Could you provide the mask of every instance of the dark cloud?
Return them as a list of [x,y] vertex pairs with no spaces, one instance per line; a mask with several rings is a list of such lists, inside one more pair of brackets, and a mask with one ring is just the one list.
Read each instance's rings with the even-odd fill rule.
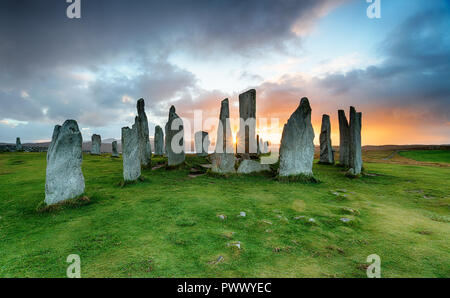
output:
[[[0,105],[0,117],[25,121],[60,122],[68,117],[78,119],[88,126],[105,126],[112,122],[123,121],[132,117],[124,116],[134,112],[134,100],[144,96],[155,117],[163,117],[171,103],[200,102],[214,92],[198,89],[194,74],[168,62],[168,58],[172,53],[181,52],[207,59],[216,59],[222,55],[255,55],[269,49],[282,50],[286,41],[299,38],[291,31],[293,25],[304,20],[305,25],[317,16],[317,12],[333,4],[330,0],[283,1],[241,0],[230,1],[214,0],[182,0],[160,1],[138,0],[129,1],[121,0],[82,0],[82,19],[72,20],[66,17],[67,2],[63,0],[5,0],[0,2]],[[20,96],[24,91],[30,95],[26,99]]]

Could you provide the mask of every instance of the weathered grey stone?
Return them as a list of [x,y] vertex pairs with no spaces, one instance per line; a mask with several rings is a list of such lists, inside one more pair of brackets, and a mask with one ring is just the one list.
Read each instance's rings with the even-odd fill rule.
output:
[[139,143],[138,128],[137,130],[138,122],[136,116],[135,123],[131,129],[128,127],[123,127],[122,130],[122,137],[121,135],[122,143],[123,171],[123,176],[125,181],[136,181],[141,175],[141,163]]
[[349,156],[350,136],[349,125],[344,110],[340,110],[338,111],[339,123],[340,139],[339,156],[339,163],[340,165],[345,167],[349,167]]
[[322,119],[322,123],[320,137],[320,163],[329,164],[334,164],[334,152],[332,147],[331,138],[331,126],[330,119],[329,115],[323,115]]
[[164,134],[162,129],[160,126],[156,126],[155,128],[154,143],[155,151],[155,155],[162,156],[164,153]]
[[21,141],[19,137],[17,137],[16,140],[16,151],[23,151],[23,147],[21,143]]
[[240,174],[247,174],[261,172],[265,171],[269,171],[271,170],[269,165],[267,164],[261,164],[258,162],[253,160],[245,159],[240,164],[237,171]]
[[138,116],[137,117],[137,126],[139,141],[140,160],[142,166],[147,166],[151,164],[151,147],[149,137],[149,133],[148,120],[145,111],[145,102],[143,98],[138,100],[137,105]]
[[49,205],[55,204],[59,202],[78,197],[84,193],[85,184],[81,166],[82,164],[82,136],[77,123],[75,120],[66,120],[62,126],[56,125],[53,132],[52,140],[47,153],[46,182],[45,187],[45,202]]
[[165,140],[166,150],[168,158],[168,166],[175,166],[184,163],[185,159],[184,144],[184,129],[182,120],[176,113],[175,107],[171,106],[169,113],[168,121],[165,127]]
[[100,155],[101,153],[101,136],[96,134],[93,134],[91,138],[91,154],[94,155]]
[[237,153],[242,155],[243,158],[248,158],[252,155],[257,154],[256,127],[256,90],[252,89],[239,95],[239,104],[240,120],[240,124],[237,141]]
[[195,150],[197,155],[200,156],[207,156],[208,154],[208,149],[210,144],[209,135],[207,132],[203,131],[200,131],[196,132],[194,137],[195,139]]
[[269,143],[270,142],[266,141],[264,143],[263,149],[263,153],[265,154],[269,153]]
[[221,103],[221,107],[219,119],[218,130],[216,142],[216,147],[215,152],[212,156],[212,165],[211,170],[212,172],[225,174],[228,173],[235,173],[235,161],[236,161],[233,148],[233,139],[232,135],[230,122],[229,103],[228,99],[224,99]]
[[350,171],[348,172],[353,175],[357,175],[361,174],[362,164],[361,141],[361,129],[362,113],[357,113],[354,107],[350,107],[350,135],[349,158],[349,165]]
[[299,106],[285,125],[283,131],[280,148],[280,159],[279,176],[285,176],[304,175],[309,176],[313,176],[312,167],[314,156],[314,145],[313,141],[315,136],[311,121],[311,109],[308,98],[302,98]]
[[112,157],[119,157],[119,155],[117,145],[117,141],[113,141],[112,144]]

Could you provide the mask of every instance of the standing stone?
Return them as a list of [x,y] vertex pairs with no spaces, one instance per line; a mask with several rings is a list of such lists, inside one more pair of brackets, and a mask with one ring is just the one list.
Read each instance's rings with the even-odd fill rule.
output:
[[361,141],[361,131],[362,113],[357,113],[354,107],[350,107],[350,129],[349,163],[349,173],[353,175],[357,175],[361,174],[362,164]]
[[339,155],[339,164],[347,168],[349,167],[349,158],[350,134],[349,125],[344,110],[340,110],[338,111],[339,123],[340,138]]
[[199,131],[195,133],[195,146],[196,154],[199,156],[207,156],[208,154],[208,149],[210,144],[209,135],[207,132],[201,131]]
[[75,198],[83,194],[85,189],[85,184],[81,166],[82,164],[82,136],[77,123],[75,120],[66,120],[62,126],[56,125],[53,132],[52,140],[47,153],[46,181],[45,188],[45,203],[49,205],[55,204],[62,201]]
[[235,173],[235,158],[233,146],[233,139],[230,122],[229,103],[228,99],[224,99],[221,103],[221,107],[219,119],[218,129],[215,152],[212,157],[212,166],[211,171],[217,173],[225,174],[230,173]]
[[256,129],[256,90],[252,89],[239,95],[239,101],[240,123],[239,131],[238,136],[237,153],[242,155],[243,159],[248,159],[252,155],[257,154]]
[[168,166],[175,166],[184,163],[185,159],[184,144],[184,129],[182,120],[176,113],[175,107],[171,106],[169,113],[168,121],[165,127],[165,142],[168,159]]
[[259,136],[258,134],[256,138],[257,146],[257,155],[259,155],[263,152],[261,152],[262,148],[262,140]]
[[264,150],[263,148],[264,155],[265,154],[269,153],[269,142],[267,141],[264,142],[264,148],[263,146]]
[[150,143],[149,134],[148,120],[145,111],[145,102],[143,98],[138,100],[137,105],[138,116],[137,117],[137,126],[139,141],[139,146],[141,165],[145,167],[151,164],[151,147]]
[[101,153],[101,136],[96,134],[93,134],[91,138],[92,143],[91,144],[91,154],[94,155],[100,155]]
[[284,127],[280,147],[280,157],[279,176],[285,176],[304,175],[309,176],[313,176],[312,168],[314,156],[314,145],[313,141],[315,136],[311,121],[311,109],[308,98],[302,98],[299,106],[295,112],[291,116],[287,123]]
[[23,151],[23,147],[21,143],[20,137],[17,137],[16,140],[16,151]]
[[112,144],[112,157],[119,157],[119,155],[117,145],[117,141],[113,141]]
[[155,151],[155,155],[162,156],[164,153],[164,134],[162,129],[160,126],[156,126],[155,128],[154,143]]
[[140,152],[138,131],[137,127],[139,124],[136,116],[135,123],[131,129],[128,127],[122,127],[122,134],[121,138],[122,144],[123,168],[123,176],[125,181],[134,181],[138,179],[141,175],[141,165]]
[[329,115],[323,115],[322,119],[322,123],[320,137],[320,163],[327,164],[334,164],[334,154],[331,141],[331,126],[330,119]]

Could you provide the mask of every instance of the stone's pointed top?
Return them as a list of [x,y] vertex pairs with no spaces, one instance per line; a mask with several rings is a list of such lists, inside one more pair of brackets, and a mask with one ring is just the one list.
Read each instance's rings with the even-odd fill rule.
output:
[[[66,120],[63,124],[62,127],[67,127],[72,133],[77,133],[79,132],[79,128],[76,120],[68,119],[70,120]],[[55,125],[60,127],[62,126],[59,125]]]
[[144,99],[142,98],[140,98],[137,102],[137,106],[138,114],[140,111],[144,111],[145,103]]
[[311,113],[312,110],[308,99],[307,97],[303,97],[300,102],[300,104],[297,110],[298,111],[302,111],[303,116],[307,116],[306,115]]
[[176,110],[174,106],[172,105],[170,108],[169,113],[176,113]]
[[223,104],[228,104],[229,103],[229,99],[227,98],[226,98],[220,102]]
[[350,113],[354,113],[352,112],[356,113],[356,111],[355,107],[351,106],[350,107]]
[[309,108],[310,110],[310,106],[309,99],[307,97],[303,97],[300,102],[300,106],[305,106]]
[[321,118],[326,119],[330,119],[330,116],[326,114],[323,114],[323,117]]

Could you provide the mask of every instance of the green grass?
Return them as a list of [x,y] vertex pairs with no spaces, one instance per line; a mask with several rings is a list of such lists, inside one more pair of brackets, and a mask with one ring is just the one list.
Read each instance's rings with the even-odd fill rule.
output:
[[410,151],[400,151],[399,154],[404,157],[418,161],[427,162],[435,162],[450,163],[450,150],[412,150]]
[[[87,204],[69,204],[50,212],[37,212],[36,208],[44,198],[45,170],[45,153],[7,153],[0,156],[0,277],[65,277],[67,266],[66,259],[69,254],[79,254],[81,258],[81,277],[365,277],[366,257],[376,253],[381,257],[382,277],[450,277],[450,185],[448,181],[450,168],[376,163],[365,163],[365,172],[379,174],[355,179],[346,178],[340,167],[314,164],[314,174],[321,184],[284,183],[269,175],[217,177],[208,175],[189,177],[190,168],[206,162],[203,158],[188,157],[187,165],[178,170],[143,170],[144,181],[120,187],[122,176],[122,160],[105,156],[84,155],[83,170],[86,182],[86,195],[91,201]],[[240,241],[241,250],[230,244]],[[240,211],[246,211],[247,217],[238,217]],[[163,159],[153,159],[154,164],[163,163]],[[347,223],[340,221],[343,217],[353,219]],[[219,218],[220,213],[227,216],[225,220]],[[217,263],[219,256],[223,256],[223,260]]]

